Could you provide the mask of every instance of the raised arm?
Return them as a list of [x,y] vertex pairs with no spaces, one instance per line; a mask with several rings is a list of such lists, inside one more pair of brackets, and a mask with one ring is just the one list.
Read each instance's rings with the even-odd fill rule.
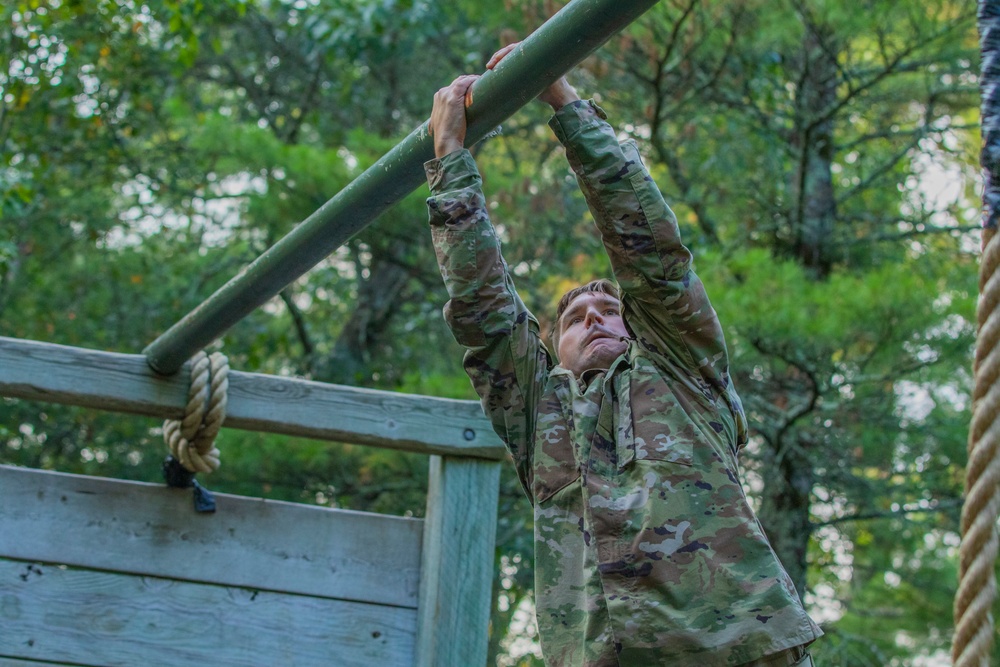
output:
[[431,196],[427,201],[434,248],[449,297],[444,310],[445,318],[457,341],[466,348],[464,366],[496,431],[508,446],[522,484],[531,495],[531,441],[535,426],[535,406],[551,363],[540,337],[538,324],[517,294],[509,271],[500,253],[500,243],[489,219],[482,190],[482,181],[471,154],[463,146],[465,133],[464,112],[466,95],[475,77],[461,77],[436,95],[429,128],[434,138],[437,158],[425,164]]
[[681,242],[677,221],[642,162],[634,142],[619,143],[602,110],[592,102],[574,102],[559,110],[549,124],[566,148],[567,155],[599,229],[617,280],[622,290],[622,311],[627,327],[644,348],[667,359],[689,372],[702,391],[716,396],[729,386],[728,357],[722,329],[701,282],[692,269],[692,254]]

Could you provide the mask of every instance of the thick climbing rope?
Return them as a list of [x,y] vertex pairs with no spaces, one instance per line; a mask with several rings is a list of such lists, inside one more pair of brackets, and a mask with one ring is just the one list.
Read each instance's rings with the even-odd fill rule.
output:
[[221,352],[215,352],[209,357],[202,350],[191,359],[191,383],[183,420],[168,420],[164,422],[163,435],[171,454],[191,473],[209,473],[217,469],[220,463],[220,453],[214,442],[225,418],[228,384],[228,360]]
[[1000,269],[1000,240],[997,235],[1000,198],[1000,1],[980,0],[978,11],[982,55],[981,76],[983,149],[981,155],[984,176],[982,254],[979,280],[980,298],[977,310],[977,340],[974,366],[973,415],[969,434],[965,500],[961,517],[960,578],[954,606],[956,624],[951,656],[955,667],[989,667],[994,631],[991,609],[997,593],[994,569],[998,551],[997,520],[1000,509]]

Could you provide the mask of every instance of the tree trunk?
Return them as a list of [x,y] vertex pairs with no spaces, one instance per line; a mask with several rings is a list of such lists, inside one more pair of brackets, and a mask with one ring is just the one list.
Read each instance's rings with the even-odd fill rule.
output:
[[[798,163],[792,173],[795,202],[792,212],[792,251],[795,258],[817,280],[825,279],[830,273],[833,261],[829,250],[836,212],[832,167],[835,150],[831,112],[837,100],[838,69],[834,57],[837,50],[821,26],[809,24],[803,42],[802,70],[797,91],[795,138],[798,150]],[[811,533],[810,520],[810,494],[815,481],[811,462],[806,454],[805,445],[786,425],[772,440],[763,462],[764,488],[760,516],[771,543],[792,579],[801,597],[806,591],[807,549]],[[803,387],[807,392],[816,391],[814,387]]]
[[362,277],[362,266],[358,267],[358,294],[356,307],[339,335],[332,353],[319,372],[321,380],[334,383],[361,386],[372,385],[372,371],[371,364],[373,353],[400,304],[401,294],[410,278],[408,268],[393,259],[404,251],[400,242],[392,244],[385,255],[374,257],[368,269],[368,277]]
[[776,449],[768,448],[764,456],[763,465],[765,484],[759,516],[773,548],[790,576],[800,596],[804,595],[806,589],[807,549],[811,534],[810,513],[810,493],[815,480],[810,461],[799,446],[786,446]]
[[835,148],[831,110],[837,99],[837,69],[829,39],[818,33],[819,27],[807,31],[803,46],[804,68],[798,89],[796,128],[795,134],[799,149],[798,164],[793,174],[796,206],[792,213],[794,234],[793,252],[798,261],[818,279],[826,278],[831,268],[832,259],[828,251],[835,215],[832,167]]

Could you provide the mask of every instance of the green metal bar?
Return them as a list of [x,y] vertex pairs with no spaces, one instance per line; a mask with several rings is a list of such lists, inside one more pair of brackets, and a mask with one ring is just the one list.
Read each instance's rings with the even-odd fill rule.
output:
[[[148,364],[159,373],[169,375],[178,371],[185,361],[317,264],[376,218],[425,182],[423,163],[435,156],[425,122],[372,166],[217,291],[144,349]],[[655,4],[657,0],[574,0],[527,38],[492,71],[487,71],[475,85],[473,104],[467,109],[468,127],[466,144],[472,145],[529,102],[552,83]]]

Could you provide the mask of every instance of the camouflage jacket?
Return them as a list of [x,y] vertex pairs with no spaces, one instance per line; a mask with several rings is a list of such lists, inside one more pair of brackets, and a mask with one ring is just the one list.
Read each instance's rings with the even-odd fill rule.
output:
[[487,213],[478,172],[469,151],[459,151],[425,164],[432,195],[427,201],[434,243],[449,298],[444,314],[458,342],[467,348],[464,364],[494,428],[507,445],[522,484],[534,504],[536,616],[545,663],[560,666],[736,665],[813,640],[822,633],[803,610],[790,580],[770,546],[738,480],[737,450],[746,440],[746,419],[728,372],[728,356],[720,324],[692,267],[690,252],[680,242],[676,219],[641,162],[634,143],[621,144],[595,104],[579,101],[560,110],[549,123],[564,146],[599,229],[622,293],[622,316],[632,337],[627,351],[606,371],[587,371],[581,379],[555,364],[539,336],[539,325],[518,296]]

